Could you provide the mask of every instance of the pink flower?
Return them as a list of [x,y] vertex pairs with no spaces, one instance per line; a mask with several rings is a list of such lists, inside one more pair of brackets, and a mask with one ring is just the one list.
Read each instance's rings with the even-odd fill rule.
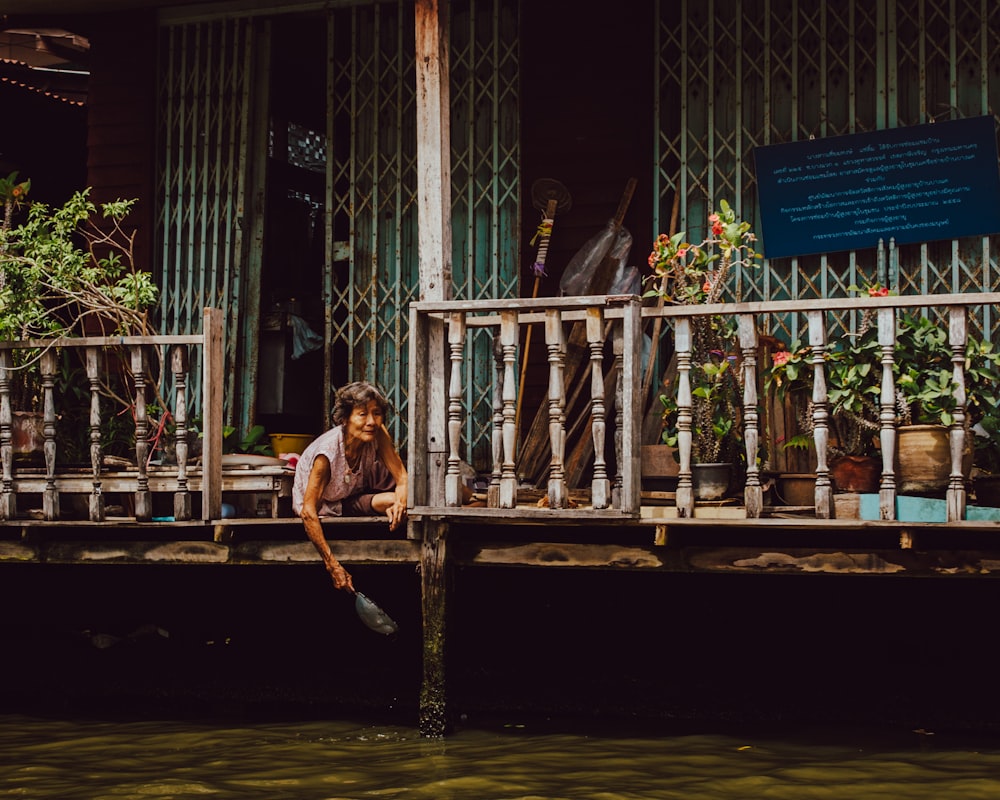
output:
[[684,258],[687,254],[688,251],[684,248],[680,248],[682,249],[678,249],[677,254],[676,254],[678,258]]
[[714,225],[720,222],[720,216],[716,213],[712,213],[714,214],[709,215],[708,220],[710,223]]
[[782,366],[786,364],[791,357],[792,354],[788,351],[775,351],[772,355],[772,362],[774,366]]
[[711,291],[712,286],[710,280],[705,280],[705,281],[702,287],[702,291],[707,294]]
[[884,287],[873,286],[868,289],[869,296],[874,297],[881,297],[888,296],[889,292],[888,288]]

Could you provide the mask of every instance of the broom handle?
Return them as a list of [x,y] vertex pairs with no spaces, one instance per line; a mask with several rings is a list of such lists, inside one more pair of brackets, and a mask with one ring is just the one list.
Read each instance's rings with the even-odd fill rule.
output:
[[[544,268],[552,226],[558,205],[558,200],[553,198],[547,201],[543,223],[549,223],[548,232],[542,235],[534,267],[535,271],[535,276],[531,298],[537,298],[540,282],[540,276],[539,267]],[[533,327],[531,323],[527,327],[517,394],[517,401],[515,415],[515,431],[519,432],[523,397]]]

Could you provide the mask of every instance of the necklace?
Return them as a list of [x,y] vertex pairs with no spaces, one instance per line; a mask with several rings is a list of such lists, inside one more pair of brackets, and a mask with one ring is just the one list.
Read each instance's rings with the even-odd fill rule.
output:
[[345,450],[345,454],[346,470],[344,478],[345,483],[351,483],[354,477],[357,473],[360,467],[360,463],[362,459],[362,454],[360,451],[356,456],[352,466],[350,457]]

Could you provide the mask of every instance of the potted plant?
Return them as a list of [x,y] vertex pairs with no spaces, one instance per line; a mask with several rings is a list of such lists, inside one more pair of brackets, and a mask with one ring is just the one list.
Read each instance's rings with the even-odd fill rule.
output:
[[[692,440],[691,457],[696,497],[699,493],[698,473],[706,471],[701,465],[712,464],[738,465],[745,459],[741,448],[742,388],[738,371],[733,367],[734,325],[715,316],[703,315],[692,319],[691,369],[689,374],[692,398]],[[665,302],[687,305],[710,304],[720,301],[731,270],[737,265],[751,265],[759,257],[752,248],[756,239],[747,222],[739,220],[727,201],[721,200],[719,210],[708,215],[709,231],[699,244],[686,242],[686,233],[658,236],[648,260],[656,287],[646,293],[645,297],[662,297]],[[664,412],[663,442],[676,448],[678,410],[676,395],[661,395]],[[701,499],[708,499],[702,480]],[[733,468],[727,465],[723,470],[730,474]]]
[[[690,373],[692,400],[692,432],[691,459],[697,493],[701,499],[717,499],[725,494],[730,485],[734,465],[740,464],[743,457],[739,422],[742,412],[740,400],[742,395],[730,357],[720,351],[709,355],[708,361],[692,365]],[[675,396],[660,395],[664,419],[663,443],[673,448],[677,448],[679,407]]]
[[976,502],[983,506],[1000,507],[1000,408],[993,406],[979,421],[973,428],[973,485]]
[[872,492],[876,490],[881,472],[880,452],[877,445],[880,426],[881,370],[877,330],[866,316],[858,333],[842,337],[830,352],[826,365],[831,436],[830,451],[830,473],[836,490],[848,492]]
[[[97,206],[89,199],[89,189],[76,192],[59,208],[27,200],[31,181],[19,181],[15,172],[0,181],[0,195],[5,207],[0,232],[0,340],[17,341],[32,339],[53,341],[61,337],[88,334],[140,335],[154,333],[147,313],[157,300],[157,289],[150,273],[137,267],[134,248],[135,232],[125,226],[135,200],[119,200]],[[45,346],[35,350],[17,350],[13,360],[12,405],[24,411],[37,411],[40,355]],[[134,405],[127,386],[112,375],[127,374],[127,363],[119,370],[109,370],[100,390],[124,409]]]
[[[99,321],[103,333],[119,335],[153,334],[147,310],[155,304],[158,291],[149,272],[138,268],[135,262],[134,245],[135,230],[125,229],[126,220],[136,200],[117,200],[97,207],[89,198],[89,188],[75,193],[63,206],[54,208],[42,203],[27,203],[26,219],[18,225],[11,224],[11,217],[18,204],[5,205],[5,218],[0,233],[0,339],[48,338],[83,334],[88,321]],[[8,194],[29,183],[16,184],[16,172],[0,186],[12,186]],[[18,195],[23,203],[27,188]]]
[[[951,468],[949,429],[954,423],[957,404],[953,374],[952,352],[945,327],[926,317],[908,313],[898,319],[895,366],[896,376],[896,402],[899,437],[899,489],[904,492],[936,492],[946,488]],[[964,422],[966,449],[962,471],[968,476],[975,459],[987,464],[991,447],[988,434],[985,442],[978,443],[972,433],[976,428],[988,432],[996,414],[998,395],[997,383],[1000,378],[1000,354],[995,352],[991,343],[969,337],[966,346],[964,367],[966,395]]]
[[[838,491],[868,492],[876,490],[880,470],[877,441],[880,421],[880,356],[876,330],[865,318],[859,332],[842,337],[823,353],[828,405],[830,473]],[[783,448],[807,449],[814,446],[813,398],[813,369],[811,349],[795,342],[791,348],[776,351],[771,354],[771,366],[765,374],[764,389],[780,402],[793,397],[798,430],[784,441]]]

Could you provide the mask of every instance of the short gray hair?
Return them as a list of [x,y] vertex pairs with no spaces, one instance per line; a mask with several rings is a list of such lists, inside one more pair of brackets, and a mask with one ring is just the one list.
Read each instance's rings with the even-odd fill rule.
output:
[[332,416],[334,425],[340,425],[347,421],[356,406],[367,406],[371,401],[375,401],[384,418],[388,413],[388,401],[379,389],[372,384],[365,381],[358,381],[347,384],[336,392]]

